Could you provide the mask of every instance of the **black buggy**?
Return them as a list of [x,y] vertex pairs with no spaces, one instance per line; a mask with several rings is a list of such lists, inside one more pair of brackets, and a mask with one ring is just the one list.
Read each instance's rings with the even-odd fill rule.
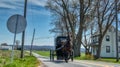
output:
[[53,60],[54,62],[54,56],[56,55],[57,56],[56,59],[59,60],[65,60],[67,63],[70,58],[72,62],[73,60],[73,51],[72,47],[70,43],[70,38],[67,36],[58,36],[57,38],[56,36],[55,43],[55,50],[51,50],[50,53],[50,60]]

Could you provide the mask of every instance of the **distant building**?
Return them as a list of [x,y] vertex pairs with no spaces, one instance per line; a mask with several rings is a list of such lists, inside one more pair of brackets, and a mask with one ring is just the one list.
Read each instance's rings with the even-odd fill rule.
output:
[[[114,27],[110,27],[106,34],[105,35],[103,39],[101,48],[101,52],[100,56],[103,57],[111,57],[115,58],[116,56],[116,31]],[[98,46],[98,41],[99,35],[97,31],[95,34],[94,32],[94,35],[92,37],[92,45],[91,43],[92,47],[92,54],[95,55],[97,54]],[[120,31],[118,31],[118,45],[119,47],[118,46],[119,58],[120,56]]]
[[0,50],[12,50],[12,47],[14,46],[10,45],[0,45]]

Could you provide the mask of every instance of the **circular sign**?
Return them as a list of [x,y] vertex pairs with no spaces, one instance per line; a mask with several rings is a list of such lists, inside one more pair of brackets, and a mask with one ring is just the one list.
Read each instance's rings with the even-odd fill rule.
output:
[[17,14],[16,14],[12,16],[8,19],[7,23],[7,27],[10,32],[15,33],[15,34],[20,33],[24,31],[27,25],[26,19],[22,16]]

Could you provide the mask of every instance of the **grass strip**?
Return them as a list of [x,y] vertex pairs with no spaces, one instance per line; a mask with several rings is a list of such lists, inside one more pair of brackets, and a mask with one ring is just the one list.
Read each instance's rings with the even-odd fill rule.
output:
[[24,58],[21,59],[20,56],[20,51],[14,51],[15,55],[14,53],[15,56],[14,57],[13,64],[10,59],[11,51],[5,50],[6,51],[0,50],[1,54],[0,52],[0,67],[38,67],[40,64],[41,63],[37,60],[38,59],[33,56],[29,56],[29,53],[25,52],[24,54]]

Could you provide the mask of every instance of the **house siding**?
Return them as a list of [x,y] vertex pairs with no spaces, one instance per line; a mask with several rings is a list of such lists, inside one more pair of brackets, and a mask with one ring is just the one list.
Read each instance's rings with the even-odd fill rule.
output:
[[[103,39],[101,49],[101,57],[111,57],[115,58],[116,56],[116,34],[113,28],[111,31],[108,30]],[[106,46],[110,46],[110,52],[108,54],[106,51]],[[109,35],[110,36],[110,40],[108,41],[106,41],[106,36]],[[120,36],[120,32],[119,30],[118,36]],[[119,47],[120,46],[120,42],[118,42]],[[119,56],[120,58],[120,54],[119,52]],[[93,55],[95,55],[94,52]],[[95,47],[94,49],[96,49]],[[96,52],[96,51],[95,50],[95,52]]]

